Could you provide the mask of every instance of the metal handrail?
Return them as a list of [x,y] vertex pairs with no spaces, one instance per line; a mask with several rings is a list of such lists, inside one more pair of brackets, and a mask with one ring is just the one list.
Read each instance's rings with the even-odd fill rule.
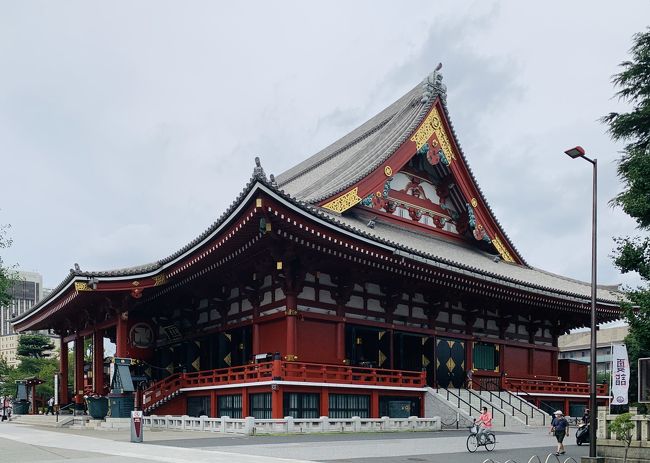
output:
[[[522,401],[519,401],[519,408],[516,408],[510,401],[510,396],[508,396],[509,400],[507,401],[502,398],[499,394],[495,394],[492,390],[484,388],[482,383],[470,380],[472,384],[478,384],[479,388],[479,392],[488,392],[490,398],[489,402],[492,403],[493,397],[497,399],[500,403],[500,408],[504,409],[504,404],[506,404],[512,408],[512,416],[515,415],[514,411],[517,410],[525,417],[525,424],[528,425],[529,423],[529,418],[527,414],[521,409]],[[531,405],[531,419],[533,416],[533,409]],[[494,383],[498,389],[499,385],[495,382]]]
[[[533,398],[527,391],[515,386],[517,391],[528,398],[529,398],[529,401],[525,401],[520,397],[509,390],[502,388],[498,381],[489,381],[486,383],[493,385],[499,393],[504,392],[506,393],[508,398],[507,402],[513,409],[516,409],[526,417],[526,424],[528,424],[528,416],[526,411],[522,410],[522,406],[527,406],[530,410],[530,417],[533,418],[536,410],[542,417],[543,425],[546,425],[547,417],[548,415],[538,408],[533,406],[531,403]],[[487,389],[482,382],[478,382],[472,379],[472,384],[478,384],[480,391],[484,390],[490,393],[490,396],[495,395],[501,400],[505,400],[499,395],[494,394],[491,390]],[[518,400],[519,407],[515,407],[512,401],[513,398]]]
[[[528,392],[518,387],[516,387],[516,391],[522,395],[526,397],[531,399],[530,402],[531,402],[535,399]],[[543,423],[544,427],[546,425],[546,421],[548,414],[543,411],[542,409],[538,408],[536,409],[541,412],[542,420],[543,418]],[[513,394],[510,391],[506,390],[506,391],[509,395],[519,399],[521,401],[522,399],[517,395]],[[532,410],[536,410],[530,404],[529,402],[529,407],[530,405]],[[547,402],[543,402],[541,403],[545,403]]]
[[[470,402],[466,401],[461,397],[453,392],[449,389],[445,388],[440,388],[447,392],[446,400],[450,401],[449,396],[450,394],[455,397],[458,401],[457,407],[460,408],[460,404],[461,402],[467,405],[469,408],[470,414],[474,410],[480,413],[481,409],[474,407],[471,403],[471,398]],[[503,425],[506,426],[506,415],[503,411],[499,409],[495,409],[493,405],[489,404],[492,410],[493,418],[495,411],[499,412],[503,418]],[[481,399],[479,395],[480,402],[479,407],[482,407],[482,398]]]

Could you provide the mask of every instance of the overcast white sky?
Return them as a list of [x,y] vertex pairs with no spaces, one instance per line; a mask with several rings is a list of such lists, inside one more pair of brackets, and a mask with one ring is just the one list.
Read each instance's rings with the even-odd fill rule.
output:
[[648,27],[650,1],[628,1],[621,5],[603,1],[493,2],[426,1],[230,2],[41,2],[0,0],[0,224],[11,224],[12,247],[1,254],[6,263],[43,274],[45,287],[56,287],[76,261],[85,270],[105,270],[148,263],[175,252],[206,229],[238,195],[252,173],[255,156],[260,156],[266,173],[280,173],[340,137],[397,99],[442,61],[451,117],[461,144],[483,192],[507,234],[530,265],[588,282],[590,275],[591,164],[566,157],[562,151],[579,143],[599,162],[598,283],[639,283],[638,276],[619,274],[609,256],[614,246],[612,237],[637,233],[633,220],[606,204],[621,188],[615,173],[620,146],[610,141],[598,117],[624,108],[615,98],[610,79],[630,48],[632,35]]

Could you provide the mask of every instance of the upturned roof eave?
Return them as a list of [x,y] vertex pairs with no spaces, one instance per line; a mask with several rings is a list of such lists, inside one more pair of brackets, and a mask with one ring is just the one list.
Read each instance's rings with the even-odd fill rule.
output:
[[[491,273],[419,251],[391,241],[387,241],[361,230],[338,221],[315,206],[298,201],[270,184],[266,179],[253,177],[246,188],[214,224],[200,236],[170,256],[158,262],[154,269],[152,264],[119,270],[120,274],[111,274],[116,271],[83,271],[73,272],[46,298],[27,312],[10,321],[14,325],[23,323],[53,303],[60,300],[72,290],[75,282],[87,282],[89,278],[100,278],[103,282],[128,280],[154,276],[159,274],[169,267],[198,249],[206,242],[214,238],[224,226],[228,224],[252,198],[259,189],[285,205],[330,228],[334,227],[338,231],[390,251],[397,255],[437,267],[444,270],[487,281],[496,284],[503,284],[527,292],[534,292],[542,295],[582,302],[589,300],[586,296],[550,287],[545,287]],[[619,307],[621,300],[598,298],[597,301],[603,306]],[[144,267],[150,270],[143,271]]]

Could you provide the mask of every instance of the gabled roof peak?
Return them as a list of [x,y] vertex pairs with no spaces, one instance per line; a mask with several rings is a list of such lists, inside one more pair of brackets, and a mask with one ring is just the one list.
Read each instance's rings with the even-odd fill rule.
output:
[[263,168],[261,164],[260,158],[256,156],[255,159],[255,166],[253,172],[253,179],[259,178],[261,179],[266,180],[266,175]]
[[442,67],[442,63],[439,63],[436,67],[433,72],[428,75],[422,82],[422,89],[423,91],[421,101],[422,104],[426,104],[435,99],[436,96],[439,96],[443,102],[446,102],[446,93],[447,89],[445,84],[442,83],[443,75],[439,72]]

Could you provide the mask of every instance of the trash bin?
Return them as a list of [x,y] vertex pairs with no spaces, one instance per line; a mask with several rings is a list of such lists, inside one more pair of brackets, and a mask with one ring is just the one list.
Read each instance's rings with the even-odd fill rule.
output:
[[24,401],[20,400],[22,401],[14,401],[12,405],[13,405],[13,413],[17,415],[21,415],[28,414],[29,412],[30,402],[28,401]]
[[104,419],[108,413],[109,405],[109,399],[106,397],[98,396],[96,397],[90,396],[86,398],[88,412],[92,418],[97,419]]

